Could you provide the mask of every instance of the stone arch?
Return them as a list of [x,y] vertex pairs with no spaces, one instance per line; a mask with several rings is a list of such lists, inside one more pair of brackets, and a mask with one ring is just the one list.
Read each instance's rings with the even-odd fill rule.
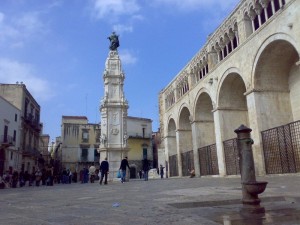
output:
[[194,112],[194,119],[196,134],[196,138],[197,148],[203,147],[212,144],[214,144],[216,140],[215,135],[213,112],[213,102],[209,93],[206,89],[201,89],[197,95],[195,103]]
[[[294,40],[287,35],[282,33],[278,33],[268,38],[261,46],[256,55],[252,72],[252,84],[258,104],[260,105],[257,106],[261,116],[261,130],[265,130],[274,127],[282,125],[300,119],[300,88],[299,90],[300,82],[300,75],[299,66],[295,63],[299,62],[299,53],[295,46]],[[269,112],[272,112],[272,116],[269,116]]]
[[167,151],[166,153],[166,157],[168,161],[168,167],[170,167],[166,170],[169,171],[169,176],[178,176],[178,158],[177,143],[176,134],[177,130],[176,123],[174,118],[170,116],[168,120],[167,129],[167,135],[165,138],[165,143]]
[[173,155],[177,154],[176,139],[176,131],[177,129],[176,124],[174,118],[170,117],[172,118],[169,118],[167,128],[168,128],[167,133],[167,137],[168,141],[167,144],[167,148],[169,151],[169,155]]
[[245,82],[240,74],[239,70],[236,68],[229,68],[224,74],[220,82],[219,87],[217,99],[217,110],[219,110],[222,141],[230,139],[235,137],[236,135],[233,131],[242,124],[249,126],[248,110],[247,106],[247,102],[246,98],[244,94],[246,91],[246,87]]
[[179,112],[178,123],[177,135],[178,141],[177,139],[178,149],[178,166],[179,176],[187,176],[188,174],[188,170],[192,167],[194,167],[193,140],[192,129],[192,127],[191,123],[193,119],[192,118],[191,112],[187,105],[183,104]]

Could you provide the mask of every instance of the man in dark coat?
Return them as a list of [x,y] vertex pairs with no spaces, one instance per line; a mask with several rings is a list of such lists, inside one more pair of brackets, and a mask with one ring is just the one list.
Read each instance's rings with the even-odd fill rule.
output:
[[99,184],[102,185],[103,178],[105,178],[104,181],[105,186],[107,183],[107,176],[109,172],[109,164],[107,160],[107,158],[105,158],[105,160],[101,162],[100,166],[101,176]]
[[145,158],[142,162],[144,174],[144,180],[147,181],[148,181],[148,177],[149,165],[149,161]]
[[125,182],[126,172],[126,168],[127,166],[129,170],[130,169],[127,158],[126,156],[121,162],[121,164],[119,170],[121,170],[121,182],[123,183]]

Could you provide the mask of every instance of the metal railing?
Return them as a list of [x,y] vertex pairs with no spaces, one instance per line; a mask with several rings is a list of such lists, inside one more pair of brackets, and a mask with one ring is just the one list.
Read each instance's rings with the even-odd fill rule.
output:
[[213,144],[211,145],[199,148],[198,151],[199,155],[200,173],[201,176],[210,175],[217,175],[219,174],[218,161],[216,148],[216,144]]
[[188,176],[190,175],[189,171],[192,169],[194,169],[194,157],[193,150],[188,151],[183,153],[181,153],[182,169],[182,175],[184,176]]
[[267,174],[271,174],[292,173],[300,172],[300,121],[296,121],[282,126],[277,127],[267,130],[261,132],[262,136],[262,140],[266,172]]
[[224,151],[225,158],[226,172],[227,175],[236,175],[240,174],[239,156],[239,152],[237,146],[237,138],[233,138],[225,141],[223,141]]
[[169,163],[170,173],[170,177],[174,176],[178,176],[178,161],[177,154],[175,155],[169,156]]

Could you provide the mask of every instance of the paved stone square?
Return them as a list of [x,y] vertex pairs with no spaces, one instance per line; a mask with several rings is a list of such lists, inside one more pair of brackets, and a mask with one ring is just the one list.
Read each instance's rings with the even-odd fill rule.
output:
[[139,180],[131,180],[125,183],[115,182],[100,186],[99,183],[87,184],[58,184],[53,186],[29,187],[0,190],[0,225],[62,225],[66,224],[75,225],[106,224],[111,225],[143,225],[168,224],[181,225],[198,224],[211,225],[222,224],[227,225],[262,224],[283,225],[300,224],[300,174],[292,175],[258,177],[257,181],[269,181],[266,191],[259,196],[262,201],[261,206],[265,208],[265,214],[241,214],[243,208],[241,201],[242,194],[240,181],[240,177],[218,178],[187,178],[155,179],[147,181]]

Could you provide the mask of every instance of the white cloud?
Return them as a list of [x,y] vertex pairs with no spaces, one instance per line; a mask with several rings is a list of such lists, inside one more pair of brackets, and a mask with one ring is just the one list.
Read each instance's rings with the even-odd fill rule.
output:
[[131,32],[133,31],[133,27],[131,25],[127,25],[117,24],[113,26],[113,30],[117,32],[115,33],[121,34],[127,32]]
[[42,101],[47,100],[53,97],[54,95],[53,91],[52,91],[48,81],[45,80],[35,75],[34,68],[29,64],[21,63],[17,61],[9,60],[11,59],[0,58],[0,79],[2,83],[6,83],[13,84],[17,82],[23,82],[26,86],[29,91],[30,91],[34,98]]
[[30,12],[32,13],[27,13],[14,20],[14,24],[26,34],[29,35],[33,34],[36,32],[43,32],[43,29],[44,27],[39,17],[39,14],[35,12]]
[[190,11],[203,10],[203,8],[212,7],[219,7],[223,10],[225,10],[229,8],[232,8],[233,5],[238,3],[240,1],[238,0],[183,0],[185,1],[179,0],[153,0],[153,3],[159,5],[163,5],[177,8],[177,10],[184,11]]
[[130,52],[129,50],[124,50],[122,51],[121,51],[119,55],[120,55],[120,60],[121,58],[122,63],[127,65],[130,64],[135,64],[137,62],[137,58],[131,53]]
[[126,15],[133,15],[139,11],[140,9],[139,5],[138,5],[136,0],[92,0],[94,15],[97,19],[116,20],[121,16]]
[[42,21],[38,12],[34,12],[26,13],[11,15],[6,15],[0,12],[0,44],[14,48],[23,46],[25,41],[33,41],[33,39],[37,38],[49,31]]
[[3,13],[0,12],[0,24],[3,22],[4,18],[5,17]]

